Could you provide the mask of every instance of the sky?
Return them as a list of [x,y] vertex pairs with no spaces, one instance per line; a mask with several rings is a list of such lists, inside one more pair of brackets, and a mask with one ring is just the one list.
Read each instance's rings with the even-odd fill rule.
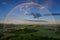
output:
[[[51,12],[52,14],[59,14],[59,15],[53,15],[54,17],[53,19],[56,21],[57,24],[60,24],[60,0],[0,0],[0,23],[3,23],[6,18],[7,15],[14,7],[16,7],[16,6],[26,2],[28,2],[31,1],[39,4],[43,6]],[[47,20],[49,20],[49,18],[47,19],[47,17],[46,18],[44,17],[43,18],[47,19]],[[16,15],[19,15],[19,14],[16,14]],[[34,21],[36,21],[35,19]],[[31,19],[31,18],[28,18]],[[36,22],[33,22],[36,23]],[[21,15],[23,15],[21,14]],[[41,19],[43,19],[41,18]],[[14,12],[15,13],[15,12]],[[21,17],[22,17],[22,16]],[[28,16],[27,16],[28,17]],[[34,19],[34,18],[33,19]],[[15,20],[15,19],[14,19]],[[32,20],[33,21],[33,20]],[[39,20],[38,20],[39,21]],[[53,21],[52,21],[53,22]],[[24,23],[24,22],[23,22]],[[27,22],[28,23],[28,22]],[[32,23],[32,22],[31,22]]]

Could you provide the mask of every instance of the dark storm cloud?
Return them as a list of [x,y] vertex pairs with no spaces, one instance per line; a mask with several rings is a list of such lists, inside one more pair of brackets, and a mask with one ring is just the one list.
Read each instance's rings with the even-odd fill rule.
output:
[[[39,18],[43,16],[39,13],[29,13],[31,14],[27,14],[33,16],[33,18]],[[49,14],[50,13],[42,15],[45,16],[59,16],[60,14],[60,13],[55,13]]]
[[60,13],[53,13],[51,14],[46,14],[43,16],[52,16],[50,15],[55,16],[59,16],[60,14]]
[[39,13],[32,13],[29,15],[31,15],[35,18],[37,18],[41,17],[41,14]]
[[37,13],[33,15],[35,19],[36,18],[39,18],[41,15],[38,13]]

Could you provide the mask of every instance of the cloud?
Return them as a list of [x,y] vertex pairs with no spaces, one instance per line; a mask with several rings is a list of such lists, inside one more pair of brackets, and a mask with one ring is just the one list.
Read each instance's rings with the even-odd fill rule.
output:
[[0,4],[6,5],[7,3],[8,2],[3,2]]
[[36,22],[47,22],[49,21],[43,20],[27,20],[25,21]]
[[30,15],[34,17],[32,18],[37,18],[41,17],[40,13],[28,13],[26,12],[27,15]]
[[43,16],[52,16],[50,15],[55,16],[60,15],[60,13],[54,13],[50,14],[46,14]]

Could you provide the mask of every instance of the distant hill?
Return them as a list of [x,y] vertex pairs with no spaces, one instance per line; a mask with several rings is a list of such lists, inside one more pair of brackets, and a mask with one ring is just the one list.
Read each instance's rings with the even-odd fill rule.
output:
[[0,29],[4,28],[3,27],[3,24],[0,24]]

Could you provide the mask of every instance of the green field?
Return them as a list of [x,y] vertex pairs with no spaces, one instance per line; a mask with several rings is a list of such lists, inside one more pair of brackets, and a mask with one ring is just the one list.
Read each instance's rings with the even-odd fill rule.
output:
[[48,27],[36,26],[20,26],[22,27],[17,27],[9,28],[5,28],[2,33],[4,34],[0,37],[0,40],[60,40],[60,33],[56,33],[54,29],[54,27]]

